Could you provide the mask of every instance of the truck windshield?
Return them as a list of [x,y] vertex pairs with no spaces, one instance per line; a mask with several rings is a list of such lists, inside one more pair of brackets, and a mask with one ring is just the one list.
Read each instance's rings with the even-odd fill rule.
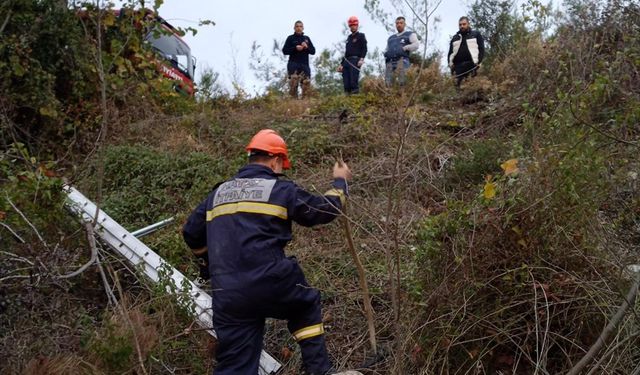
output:
[[172,64],[173,66],[181,71],[191,79],[193,79],[194,67],[189,46],[169,29],[163,26],[161,32],[149,32],[144,39],[164,58]]

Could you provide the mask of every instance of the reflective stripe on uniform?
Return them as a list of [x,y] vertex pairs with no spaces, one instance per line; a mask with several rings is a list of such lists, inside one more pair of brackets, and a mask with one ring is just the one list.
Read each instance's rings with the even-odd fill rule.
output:
[[334,188],[329,190],[323,195],[328,196],[338,196],[340,199],[342,206],[344,206],[346,202],[346,196],[343,190],[342,189],[338,189]]
[[318,324],[302,328],[293,333],[294,338],[299,341],[320,335],[324,333],[323,322]]
[[261,214],[279,217],[284,220],[287,220],[288,216],[286,207],[284,207],[272,204],[253,202],[248,202],[244,201],[242,202],[230,203],[217,206],[211,210],[207,211],[206,220],[210,221],[219,216],[240,213],[250,213]]

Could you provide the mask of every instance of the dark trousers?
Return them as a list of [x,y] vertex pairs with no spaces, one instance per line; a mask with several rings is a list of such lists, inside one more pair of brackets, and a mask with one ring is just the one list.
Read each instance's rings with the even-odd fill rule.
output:
[[221,290],[214,288],[213,299],[213,325],[218,337],[218,345],[216,357],[217,365],[214,374],[219,375],[255,375],[258,371],[260,355],[263,345],[263,332],[266,317],[287,320],[289,331],[294,335],[300,347],[305,371],[310,374],[325,374],[330,371],[331,365],[326,348],[321,317],[320,293],[316,289],[310,288],[302,272],[295,259],[284,259],[271,268],[268,273],[252,284]]
[[356,56],[352,56],[344,58],[342,64],[343,70],[342,72],[344,88],[345,93],[350,94],[355,94],[359,93],[359,82],[360,69],[356,66],[360,58]]
[[477,68],[476,64],[472,61],[463,61],[465,62],[456,63],[454,66],[454,72],[456,76],[456,87],[460,87],[462,81],[470,76],[475,77],[477,73]]
[[309,65],[301,63],[290,61],[287,64],[287,71],[289,76],[296,74],[300,75],[303,74],[307,77],[309,78],[311,77]]
[[310,70],[309,65],[304,64],[295,62],[289,61],[287,65],[288,76],[289,80],[289,94],[294,98],[298,98],[298,87],[300,87],[302,91],[302,97],[304,98],[309,96],[310,84]]

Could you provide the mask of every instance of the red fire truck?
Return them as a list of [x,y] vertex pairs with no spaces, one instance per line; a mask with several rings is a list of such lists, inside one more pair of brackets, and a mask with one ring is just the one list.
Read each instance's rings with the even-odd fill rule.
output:
[[157,62],[157,67],[160,73],[165,77],[174,81],[176,85],[176,89],[189,95],[194,95],[194,75],[196,63],[196,59],[191,54],[191,50],[187,43],[180,36],[180,32],[160,16],[154,15],[155,25],[161,30],[150,30],[144,37],[145,42],[151,46],[159,58]]
[[[191,54],[191,50],[187,43],[181,38],[181,32],[153,11],[149,9],[143,9],[135,10],[131,8],[124,8],[111,11],[117,21],[132,24],[141,34],[142,42],[156,53],[154,62],[159,73],[166,78],[172,80],[177,91],[191,96],[195,93],[194,78],[196,59]],[[79,11],[81,18],[87,18],[92,12],[87,10]],[[119,37],[116,31],[111,37]]]

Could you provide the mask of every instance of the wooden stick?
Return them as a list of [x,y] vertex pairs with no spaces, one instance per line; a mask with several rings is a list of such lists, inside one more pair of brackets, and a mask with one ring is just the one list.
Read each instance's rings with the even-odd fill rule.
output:
[[360,286],[363,296],[363,301],[368,327],[369,339],[374,355],[377,355],[377,345],[374,321],[374,312],[371,303],[369,291],[364,268],[356,251],[353,240],[352,232],[349,220],[346,216],[347,210],[347,205],[344,203],[342,220],[348,247],[356,267]]

